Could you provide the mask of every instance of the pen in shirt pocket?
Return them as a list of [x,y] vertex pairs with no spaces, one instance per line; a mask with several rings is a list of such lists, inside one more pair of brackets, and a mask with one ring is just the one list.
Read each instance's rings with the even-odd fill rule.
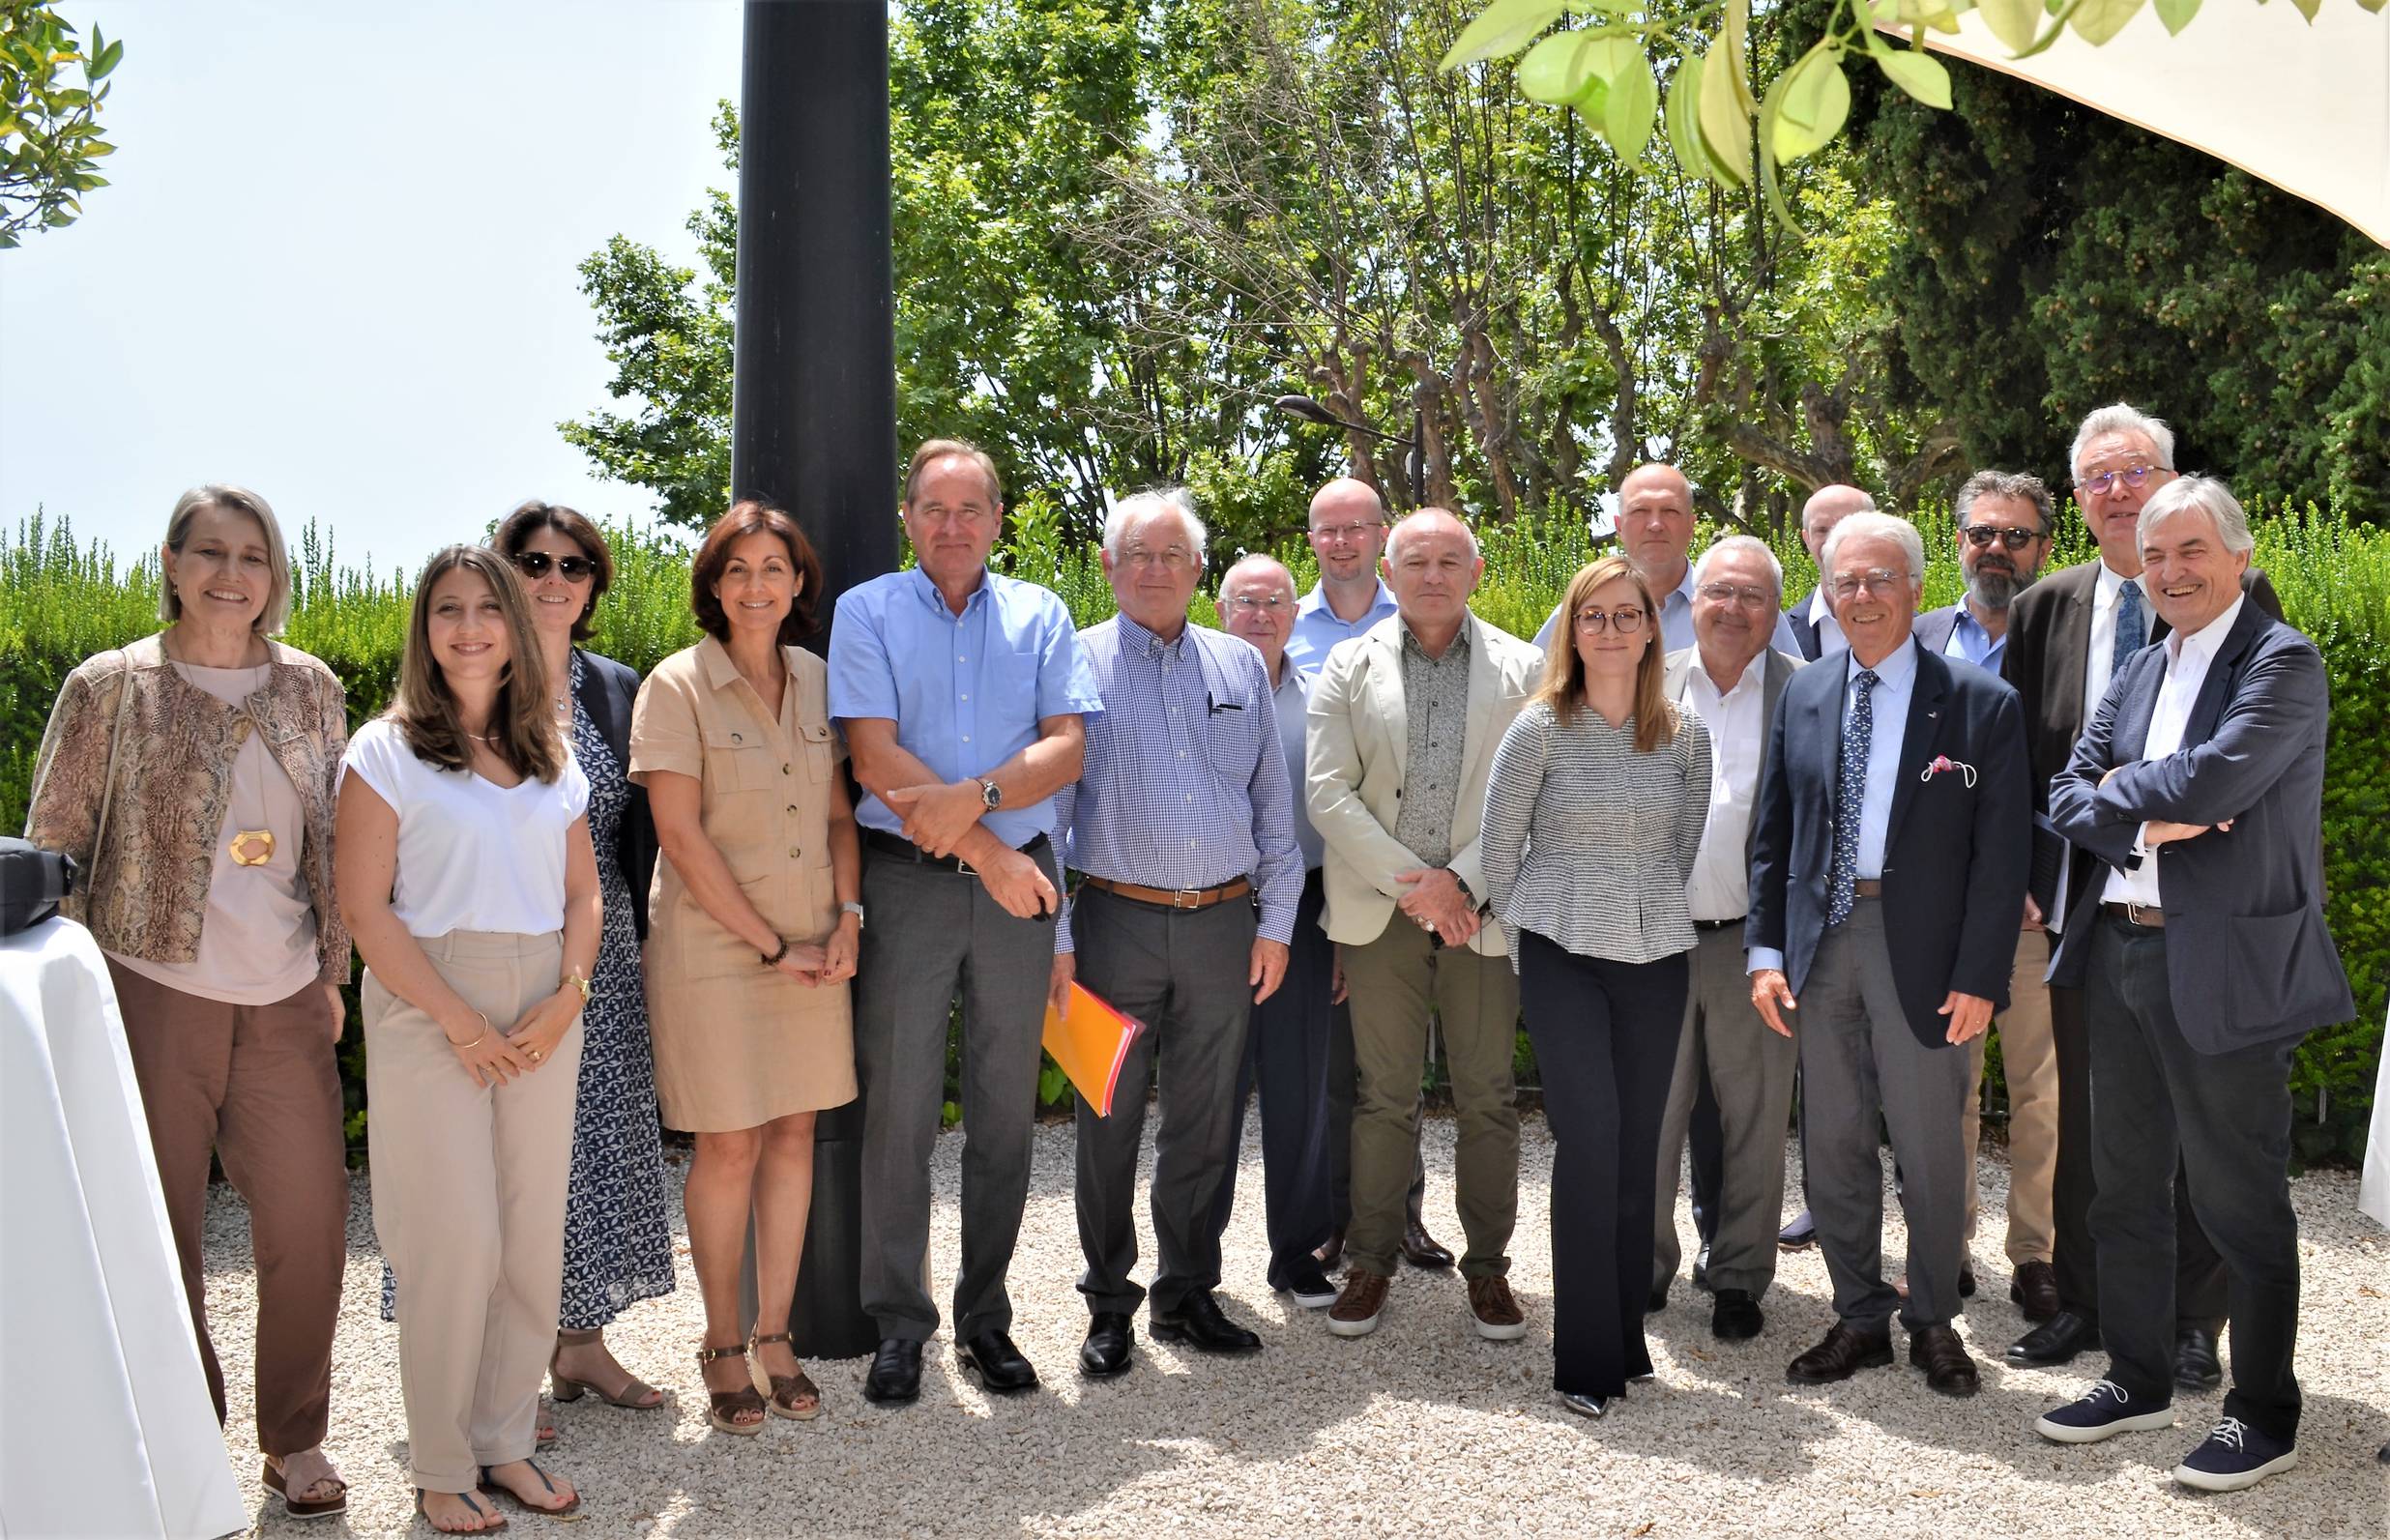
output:
[[1207,696],[1208,714],[1215,715],[1223,712],[1233,711],[1241,712],[1245,709],[1242,703],[1219,700],[1208,691]]

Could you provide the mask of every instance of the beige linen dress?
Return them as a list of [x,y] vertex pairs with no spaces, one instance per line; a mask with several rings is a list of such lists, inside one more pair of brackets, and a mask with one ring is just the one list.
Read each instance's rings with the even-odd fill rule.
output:
[[[831,781],[843,751],[827,715],[827,669],[821,658],[794,647],[781,649],[789,683],[776,722],[717,640],[709,638],[660,662],[639,689],[630,734],[630,774],[644,784],[655,770],[681,773],[700,780],[703,828],[756,909],[779,934],[799,942],[826,938],[838,915],[828,832]],[[780,1116],[839,1106],[857,1095],[849,984],[807,986],[761,963],[756,949],[706,913],[665,855],[656,866],[644,960],[657,1090],[665,1125],[697,1133],[753,1128]]]

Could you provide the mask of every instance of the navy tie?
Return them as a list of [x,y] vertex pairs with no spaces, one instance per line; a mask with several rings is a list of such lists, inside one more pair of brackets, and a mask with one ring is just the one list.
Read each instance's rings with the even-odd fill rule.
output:
[[2135,581],[2127,578],[2122,584],[2117,602],[2112,666],[2112,680],[2122,674],[2128,660],[2147,644],[2147,626],[2142,605],[2142,595]]
[[1843,726],[1834,845],[1829,876],[1827,925],[1839,924],[1849,917],[1854,901],[1864,794],[1872,739],[1872,689],[1880,681],[1875,671],[1863,669],[1853,677],[1857,691]]

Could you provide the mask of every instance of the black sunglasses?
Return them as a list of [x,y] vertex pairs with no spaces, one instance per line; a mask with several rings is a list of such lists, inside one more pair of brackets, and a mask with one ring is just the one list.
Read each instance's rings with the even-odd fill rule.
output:
[[534,579],[545,576],[552,566],[568,582],[578,583],[589,580],[595,571],[595,562],[584,556],[553,557],[546,552],[527,551],[514,556],[511,561],[523,574]]
[[2039,532],[2011,527],[1969,525],[1959,531],[1977,549],[1987,548],[1997,538],[2010,552],[2020,551],[2030,543],[2044,538]]

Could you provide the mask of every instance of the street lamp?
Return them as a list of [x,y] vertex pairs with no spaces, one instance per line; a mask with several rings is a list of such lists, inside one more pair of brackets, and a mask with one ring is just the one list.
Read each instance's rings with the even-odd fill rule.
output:
[[1287,414],[1321,425],[1336,427],[1363,434],[1408,450],[1406,460],[1414,508],[1426,502],[1423,448],[1423,413],[1414,411],[1414,434],[1407,438],[1388,433],[1363,422],[1350,421],[1337,417],[1314,398],[1297,393],[1274,397],[1273,407]]

